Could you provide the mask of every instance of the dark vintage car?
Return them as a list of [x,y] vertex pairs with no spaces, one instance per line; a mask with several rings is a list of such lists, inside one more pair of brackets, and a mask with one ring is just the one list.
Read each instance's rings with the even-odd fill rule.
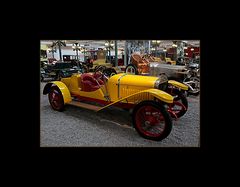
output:
[[70,62],[63,62],[59,61],[52,65],[47,65],[46,67],[42,68],[41,69],[41,81],[43,81],[45,77],[46,78],[52,78],[56,80],[61,80],[59,79],[69,77],[74,73],[81,73],[81,68],[78,66],[72,66],[74,65]]

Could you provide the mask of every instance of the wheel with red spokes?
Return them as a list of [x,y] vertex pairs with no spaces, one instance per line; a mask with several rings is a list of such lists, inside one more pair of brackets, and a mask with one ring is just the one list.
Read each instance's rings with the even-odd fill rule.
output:
[[159,141],[165,138],[170,134],[172,127],[172,120],[169,114],[164,107],[164,106],[155,101],[144,101],[136,105],[133,111],[133,124],[136,130],[140,135],[141,136],[147,139],[156,140],[154,141]]
[[168,105],[168,109],[167,109],[168,111],[171,115],[171,117],[178,118],[182,117],[187,111],[188,109],[188,101],[185,95],[181,91],[177,89],[174,89],[170,91],[166,91],[174,97],[173,103],[169,104]]
[[64,107],[64,102],[63,97],[61,93],[61,92],[57,86],[53,86],[53,88],[52,86],[48,95],[49,101],[49,102],[54,110],[61,111],[63,111]]

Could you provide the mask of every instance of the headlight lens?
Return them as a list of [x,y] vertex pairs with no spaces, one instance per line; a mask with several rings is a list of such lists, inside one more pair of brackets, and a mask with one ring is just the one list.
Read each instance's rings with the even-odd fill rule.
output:
[[200,76],[200,70],[198,68],[196,71],[196,74],[199,78]]
[[162,90],[166,90],[167,89],[168,79],[166,75],[164,74],[160,74],[159,78],[157,79],[154,85],[154,88]]

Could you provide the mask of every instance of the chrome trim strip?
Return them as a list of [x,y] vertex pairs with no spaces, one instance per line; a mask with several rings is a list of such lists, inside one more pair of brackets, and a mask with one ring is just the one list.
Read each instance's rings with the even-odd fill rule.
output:
[[118,78],[118,99],[120,99],[120,81],[123,77],[127,75],[127,73],[124,74]]

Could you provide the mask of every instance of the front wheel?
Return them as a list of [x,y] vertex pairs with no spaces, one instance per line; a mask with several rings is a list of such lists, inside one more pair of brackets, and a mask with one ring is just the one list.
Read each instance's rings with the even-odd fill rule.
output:
[[143,101],[135,106],[132,117],[133,117],[133,124],[136,130],[139,134],[141,136],[147,139],[158,141],[162,140],[167,137],[170,133],[172,128],[172,120],[169,114],[164,107],[164,106],[155,101]]
[[54,110],[61,111],[63,111],[64,107],[64,102],[63,97],[61,92],[57,86],[53,86],[53,88],[52,86],[48,95],[49,101],[49,102]]
[[167,94],[168,93],[174,97],[173,103],[169,104],[168,105],[168,112],[170,112],[171,116],[176,118],[180,118],[181,117],[187,112],[188,108],[188,101],[184,93],[181,91],[177,89],[170,89],[172,90],[167,90]]

